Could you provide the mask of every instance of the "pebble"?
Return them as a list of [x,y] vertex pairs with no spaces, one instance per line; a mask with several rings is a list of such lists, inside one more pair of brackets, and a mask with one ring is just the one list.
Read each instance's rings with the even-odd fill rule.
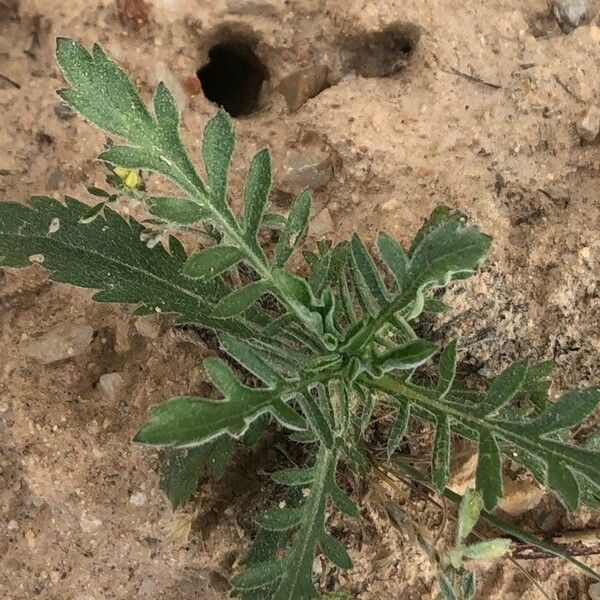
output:
[[541,530],[546,533],[550,533],[556,530],[559,524],[559,518],[554,514],[551,513],[545,517],[542,522],[540,526]]
[[329,66],[323,65],[313,65],[294,72],[283,78],[278,85],[277,89],[285,98],[288,109],[292,112],[296,111],[308,100],[314,97],[328,87]]
[[134,325],[137,332],[143,337],[150,339],[155,339],[159,337],[160,331],[160,324],[157,319],[151,316],[144,316],[146,317],[141,317],[136,320]]
[[103,522],[99,519],[88,515],[84,511],[80,518],[80,525],[82,530],[87,533],[92,533],[99,529]]
[[85,323],[77,323],[65,322],[54,327],[40,337],[30,340],[23,341],[20,346],[23,354],[43,364],[49,364],[82,354],[92,342],[94,331],[92,327]]
[[13,519],[7,523],[7,529],[10,530],[15,530],[19,529],[19,526],[17,521]]
[[104,396],[111,400],[115,400],[123,389],[125,385],[125,380],[121,374],[117,372],[103,374],[99,379],[98,384],[98,388]]
[[130,497],[129,501],[131,505],[139,507],[145,505],[147,497],[146,496],[143,492],[134,492]]
[[54,112],[58,118],[65,121],[73,119],[76,115],[76,113],[69,105],[64,102],[59,102],[54,105]]
[[593,143],[600,132],[600,108],[597,106],[591,106],[581,120],[577,124],[577,130],[582,141],[589,143]]
[[588,593],[591,600],[600,600],[600,582],[595,582],[590,585],[588,589]]
[[278,15],[277,7],[272,5],[267,2],[262,2],[255,0],[230,0],[227,4],[227,9],[230,14],[234,14],[242,16],[248,16],[272,18]]
[[144,579],[139,588],[138,589],[138,594],[141,596],[149,596],[154,595],[156,585],[154,583],[151,579]]
[[310,232],[318,239],[324,237],[333,232],[334,227],[330,212],[327,208],[325,208],[317,214],[310,224]]
[[498,507],[507,514],[513,516],[519,516],[535,508],[541,501],[545,492],[543,488],[535,482],[530,480],[522,480],[516,481],[504,478],[504,496],[499,502]]
[[[536,507],[544,497],[544,489],[532,480],[513,480],[508,477],[503,478],[504,494],[497,507],[507,514],[513,516],[518,516]],[[474,451],[461,465],[456,468],[452,476],[448,487],[454,492],[462,495],[469,489],[475,489],[476,470],[478,457]]]
[[555,16],[561,29],[565,33],[569,33],[584,23],[589,13],[589,0],[553,0],[553,7]]
[[290,150],[286,153],[278,182],[278,187],[285,192],[296,196],[307,188],[314,190],[322,189],[333,178],[333,163],[330,155],[316,151],[308,153],[295,150]]

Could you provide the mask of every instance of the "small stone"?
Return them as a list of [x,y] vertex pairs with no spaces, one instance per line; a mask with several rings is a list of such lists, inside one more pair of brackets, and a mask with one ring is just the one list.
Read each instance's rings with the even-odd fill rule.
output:
[[150,596],[154,595],[155,589],[155,585],[153,581],[147,578],[143,581],[138,589],[138,594],[141,596]]
[[507,514],[513,516],[519,516],[535,508],[541,501],[545,493],[543,488],[535,482],[531,480],[516,481],[506,478],[504,480],[504,496],[499,502],[498,507]]
[[312,66],[293,72],[282,79],[278,85],[277,89],[284,97],[289,110],[293,112],[298,110],[306,101],[314,97],[328,87],[329,66],[324,65],[312,65]]
[[54,112],[58,118],[65,121],[73,119],[76,115],[76,113],[69,105],[64,102],[58,102],[54,107]]
[[600,108],[597,106],[591,106],[582,119],[577,124],[577,130],[582,141],[589,143],[593,143],[598,136],[600,129]]
[[589,15],[589,0],[554,0],[553,5],[554,13],[560,27],[564,33],[569,33],[584,23]]
[[294,150],[289,150],[286,154],[279,179],[279,188],[285,192],[293,195],[297,195],[307,188],[314,190],[322,189],[333,178],[333,164],[330,156],[324,153],[318,152],[305,153]]
[[9,410],[9,406],[8,403],[4,402],[2,403],[0,403],[0,414],[3,413],[7,412]]
[[194,75],[183,78],[182,85],[186,92],[190,95],[198,95],[202,92],[202,88],[198,77]]
[[67,323],[59,324],[40,337],[22,342],[21,347],[23,354],[43,364],[49,364],[79,355],[91,344],[94,332],[92,327],[84,323]]
[[[536,507],[544,496],[544,490],[535,482],[531,480],[514,481],[508,477],[503,477],[504,494],[497,507],[511,516],[518,516]],[[448,486],[454,492],[462,495],[469,489],[475,488],[478,457],[477,452],[473,452],[458,466],[454,470]]]
[[50,580],[55,584],[59,582],[61,577],[60,573],[57,571],[52,571],[50,574]]
[[230,14],[234,14],[242,16],[255,16],[269,18],[275,17],[278,13],[278,7],[272,5],[267,2],[262,2],[255,0],[230,0],[227,4],[227,9]]
[[119,395],[119,393],[123,390],[125,383],[123,376],[117,372],[103,374],[99,379],[98,384],[98,388],[102,393],[105,396],[111,400],[115,400]]
[[545,533],[549,533],[554,532],[557,528],[559,524],[559,520],[557,516],[551,513],[544,518],[540,526],[541,530],[545,532]]
[[30,548],[34,548],[36,545],[36,541],[34,532],[31,530],[27,530],[25,533],[25,538],[27,543]]
[[158,338],[160,331],[160,324],[156,318],[152,316],[146,316],[138,318],[135,322],[135,329],[141,336],[151,340]]
[[588,589],[588,593],[591,600],[600,600],[600,582],[596,582],[591,584]]
[[12,531],[20,529],[17,521],[13,519],[7,523],[7,529]]
[[140,31],[150,23],[150,5],[144,0],[117,0],[117,9],[121,23],[125,29],[131,33],[135,33]]
[[103,522],[99,519],[88,515],[84,511],[80,518],[80,525],[82,530],[86,533],[92,533],[99,529]]
[[317,238],[322,238],[333,232],[333,222],[329,210],[325,208],[318,213],[312,221],[310,227],[311,233]]
[[130,497],[129,501],[131,505],[139,507],[145,505],[146,501],[146,495],[142,492],[134,492]]

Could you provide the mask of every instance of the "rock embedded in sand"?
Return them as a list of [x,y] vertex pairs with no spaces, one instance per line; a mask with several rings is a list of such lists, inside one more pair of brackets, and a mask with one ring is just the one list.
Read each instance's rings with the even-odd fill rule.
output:
[[322,189],[333,178],[333,163],[330,155],[324,153],[312,151],[310,152],[302,152],[295,150],[289,150],[286,154],[281,170],[280,176],[278,182],[278,187],[283,191],[293,195],[297,195],[307,188],[314,190]]
[[54,109],[55,115],[61,120],[67,121],[72,119],[76,116],[76,112],[67,104],[61,101],[54,105]]
[[310,227],[310,232],[318,239],[324,237],[333,232],[334,227],[331,215],[329,209],[325,208],[317,214],[312,221]]
[[577,124],[577,130],[582,141],[589,143],[593,143],[600,132],[600,108],[597,106],[591,106],[581,120]]
[[54,327],[40,337],[22,342],[20,347],[23,354],[43,364],[49,364],[82,354],[92,342],[94,331],[92,327],[86,323],[77,323],[65,322]]
[[565,33],[569,33],[584,23],[589,15],[589,0],[553,0],[553,10],[561,30]]
[[528,479],[515,481],[508,478],[504,478],[504,496],[499,502],[498,507],[507,514],[513,516],[518,516],[537,507],[541,501],[545,493],[544,489],[534,481]]
[[104,396],[111,400],[113,400],[117,398],[124,387],[125,383],[123,376],[117,372],[107,373],[100,376],[98,383],[98,388]]
[[152,340],[157,339],[160,333],[160,324],[156,317],[149,315],[140,317],[135,321],[134,325],[137,332],[143,337],[147,339]]
[[591,600],[600,600],[600,582],[596,582],[591,584],[588,589],[588,593]]
[[[503,497],[498,504],[498,508],[510,516],[518,516],[536,507],[544,497],[544,489],[531,479],[514,480],[505,475],[503,479]],[[455,467],[448,486],[454,492],[462,495],[469,489],[474,489],[476,484],[476,472],[478,456],[475,451]]]
[[140,492],[134,492],[130,497],[129,501],[131,505],[138,507],[145,505],[147,498],[145,494],[143,492],[139,491]]
[[312,65],[312,66],[293,72],[282,79],[277,89],[285,98],[288,109],[293,112],[298,110],[306,101],[314,97],[328,87],[329,66],[323,65]]

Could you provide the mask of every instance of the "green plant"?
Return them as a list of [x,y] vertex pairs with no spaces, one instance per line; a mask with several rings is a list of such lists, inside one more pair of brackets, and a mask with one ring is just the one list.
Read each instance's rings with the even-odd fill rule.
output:
[[479,520],[483,507],[483,501],[481,496],[473,490],[468,490],[460,502],[458,514],[456,539],[454,545],[440,554],[440,567],[439,580],[442,600],[471,600],[475,593],[475,574],[464,566],[464,560],[488,560],[504,556],[509,549],[512,540],[505,538],[497,538],[466,544],[466,540]]
[[[267,212],[271,178],[270,154],[262,149],[251,162],[245,188],[243,214],[235,215],[228,201],[227,180],[235,139],[229,117],[221,110],[206,126],[201,149],[207,178],[201,178],[185,150],[179,134],[180,115],[173,97],[162,83],[157,87],[151,114],[124,72],[96,45],[91,53],[74,40],[58,39],[57,57],[70,87],[58,94],[86,119],[127,142],[105,150],[99,158],[118,170],[122,187],[137,187],[139,170],[159,173],[181,189],[181,197],[140,195],[158,226],[150,229],[131,219],[127,221],[107,205],[115,200],[109,192],[95,213],[78,200],[33,197],[29,206],[8,202],[0,204],[0,258],[5,267],[24,267],[35,261],[47,269],[55,281],[96,289],[95,301],[137,304],[136,314],[175,313],[178,322],[214,331],[228,360],[208,357],[203,366],[222,397],[221,401],[185,396],[153,408],[151,419],[136,436],[136,442],[172,447],[163,485],[175,505],[183,504],[194,490],[202,466],[220,475],[234,449],[233,439],[255,440],[273,419],[291,432],[290,438],[311,448],[307,465],[274,473],[275,482],[290,489],[286,500],[257,518],[260,529],[243,571],[232,584],[245,600],[264,598],[298,600],[317,596],[311,573],[315,553],[320,551],[340,568],[347,569],[353,564],[342,544],[328,533],[325,520],[331,505],[356,518],[360,509],[339,486],[336,475],[343,464],[364,473],[367,462],[362,439],[376,407],[393,408],[396,415],[387,446],[388,456],[395,454],[412,418],[431,423],[435,427],[430,476],[435,489],[445,493],[453,435],[471,440],[480,450],[476,486],[489,512],[502,496],[502,460],[511,460],[530,470],[536,479],[550,488],[570,511],[583,504],[596,507],[600,493],[600,452],[575,441],[570,432],[598,408],[599,389],[566,392],[556,403],[547,400],[549,365],[517,362],[498,375],[484,392],[469,390],[456,377],[458,343],[452,342],[439,353],[437,382],[432,385],[415,370],[438,354],[439,348],[416,335],[413,324],[422,312],[446,309],[428,293],[474,273],[488,252],[491,240],[454,211],[440,206],[417,234],[408,253],[385,233],[377,237],[377,261],[356,234],[348,244],[318,243],[318,253],[304,252],[311,273],[306,278],[285,268],[306,237],[311,207],[311,193],[302,192],[286,218]],[[189,257],[180,241],[167,232],[204,227],[205,249]],[[262,229],[279,229],[276,247],[260,241]],[[158,242],[168,235],[168,251]],[[248,385],[249,373],[261,384]]]

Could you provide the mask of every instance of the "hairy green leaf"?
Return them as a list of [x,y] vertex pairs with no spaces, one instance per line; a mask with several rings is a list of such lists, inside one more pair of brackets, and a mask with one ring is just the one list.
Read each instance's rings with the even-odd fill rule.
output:
[[183,263],[180,257],[167,253],[161,245],[150,248],[139,239],[145,229],[131,218],[128,222],[111,209],[105,208],[103,217],[86,224],[79,223],[88,210],[88,206],[69,197],[63,205],[52,198],[38,197],[32,199],[31,206],[8,202],[0,203],[0,263],[14,268],[28,266],[36,259],[56,281],[98,290],[94,297],[96,301],[143,304],[154,312],[170,312],[178,314],[183,322],[194,323],[238,336],[250,337],[251,331],[239,319],[235,324],[210,316],[211,306],[227,294],[228,289],[218,282],[207,282],[200,288],[181,274]]
[[387,445],[388,460],[397,449],[405,434],[407,429],[410,411],[408,403],[399,404],[395,420],[389,435]]
[[197,489],[199,479],[213,445],[219,441],[215,440],[205,445],[187,449],[171,449],[161,469],[161,480],[160,487],[166,493],[173,508],[176,509],[186,504]]
[[385,372],[397,369],[412,369],[426,362],[437,350],[437,346],[434,344],[421,339],[415,339],[382,355],[377,359],[376,364]]
[[352,568],[353,564],[351,559],[343,545],[336,539],[325,532],[323,532],[319,541],[319,545],[327,558],[336,566],[342,569],[348,569]]
[[[550,487],[569,510],[576,510],[581,500],[590,505],[595,505],[595,498],[600,497],[600,451],[578,446],[566,439],[558,440],[531,426],[532,421],[527,421],[526,413],[511,420],[505,420],[494,415],[498,400],[504,405],[507,394],[513,397],[517,394],[513,379],[521,380],[523,369],[520,365],[517,370],[507,369],[502,376],[495,379],[490,387],[492,400],[483,399],[485,410],[481,410],[480,405],[467,400],[459,403],[460,393],[455,397],[441,397],[437,391],[406,381],[399,380],[389,375],[363,382],[373,388],[387,393],[396,399],[389,405],[395,408],[410,403],[411,416],[430,422],[452,423],[450,429],[453,433],[483,444],[479,451],[483,463],[478,470],[479,480],[478,488],[484,495],[487,506],[493,506],[500,494],[501,486],[498,464],[501,460],[492,443],[492,437],[506,456],[531,470],[535,477]],[[438,425],[433,455],[433,474],[436,487],[440,488],[446,474],[444,468],[447,430],[440,433]],[[491,414],[487,407],[492,407]]]
[[401,291],[407,283],[407,274],[409,266],[409,260],[403,248],[391,237],[384,233],[380,233],[378,237],[378,245],[379,251],[383,260],[394,276],[396,280],[398,288]]
[[244,312],[248,309],[258,300],[272,289],[268,283],[262,281],[258,281],[249,284],[232,292],[220,300],[213,310],[212,315],[217,318],[223,318],[232,317]]
[[188,259],[183,268],[183,274],[191,278],[206,279],[210,279],[224,272],[242,260],[245,255],[239,249],[233,246],[228,246],[220,245],[205,249],[194,255]]
[[510,366],[506,370],[496,377],[490,386],[488,393],[485,399],[478,408],[478,413],[483,416],[487,416],[498,411],[512,400],[519,392],[527,374],[527,362],[519,361]]
[[485,504],[486,510],[492,510],[501,498],[503,493],[500,449],[492,432],[486,430],[482,430],[479,435],[479,451],[476,475],[476,487],[478,491],[483,497]]
[[358,236],[356,234],[352,236],[351,247],[352,255],[355,267],[359,275],[361,288],[365,290],[365,293],[370,293],[381,308],[388,304],[387,291],[377,268],[371,256]]
[[463,549],[463,557],[478,560],[488,560],[504,556],[508,551],[511,543],[511,539],[499,539],[501,538],[479,542],[468,546]]
[[180,225],[190,225],[208,219],[210,215],[209,211],[198,204],[188,199],[172,197],[153,197],[148,200],[149,209],[149,213],[161,220]]
[[437,425],[432,456],[432,479],[437,489],[441,491],[445,488],[449,477],[450,436],[450,426],[449,419],[444,415],[437,417]]
[[204,131],[202,146],[202,153],[208,177],[207,181],[211,202],[230,224],[235,222],[227,201],[227,182],[230,163],[235,144],[233,129],[230,116],[221,108],[217,113],[208,123]]
[[312,202],[312,198],[310,193],[307,189],[299,196],[293,204],[285,226],[280,236],[279,241],[276,247],[274,260],[277,267],[283,267],[294,251],[300,244],[303,240],[307,230]]
[[480,517],[483,506],[483,500],[479,493],[473,490],[468,490],[462,498],[459,507],[458,520],[457,543],[459,545],[463,543],[471,532],[478,521]]
[[268,150],[261,150],[253,159],[249,171],[245,189],[244,208],[244,216],[245,238],[251,243],[256,244],[256,239],[261,223],[264,223],[264,215],[267,205],[271,187],[271,160]]
[[304,517],[304,508],[284,507],[282,508],[274,508],[267,511],[257,518],[257,523],[265,529],[272,531],[285,531],[297,527],[301,522]]

